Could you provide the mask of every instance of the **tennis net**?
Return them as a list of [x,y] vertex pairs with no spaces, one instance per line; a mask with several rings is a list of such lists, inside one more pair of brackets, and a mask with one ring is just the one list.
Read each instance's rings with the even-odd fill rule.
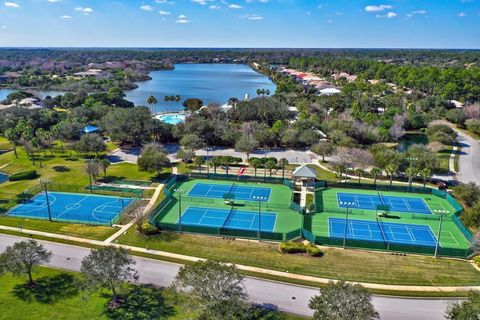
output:
[[231,207],[225,220],[222,226],[223,229],[227,224],[231,218],[232,215],[234,210],[234,206],[231,206]]
[[383,222],[379,221],[378,215],[376,218],[376,221],[380,230],[381,235],[383,239],[384,244],[388,247],[388,240],[385,233],[383,229],[382,223]]

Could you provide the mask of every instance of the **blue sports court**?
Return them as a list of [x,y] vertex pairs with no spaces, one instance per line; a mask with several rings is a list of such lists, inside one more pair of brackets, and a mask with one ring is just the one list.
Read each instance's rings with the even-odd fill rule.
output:
[[189,191],[188,196],[193,197],[220,198],[218,199],[223,198],[225,194],[235,194],[235,200],[256,201],[261,200],[259,201],[268,202],[269,200],[272,189],[270,188],[243,186],[234,184],[230,185],[224,184],[218,184],[198,183]]
[[433,214],[423,199],[419,198],[401,197],[396,196],[372,195],[348,193],[337,193],[337,199],[339,207],[344,208],[347,206],[344,202],[354,203],[354,205],[350,207],[368,210],[375,210],[379,204],[380,205],[389,206],[390,211],[423,214]]
[[[99,195],[87,194],[80,194],[53,192],[49,192],[48,196],[51,218],[55,221],[68,221],[81,223],[109,225],[113,223],[127,206],[133,201],[133,199]],[[49,220],[47,199],[44,193],[36,196],[32,199],[15,207],[8,212],[9,216]]]
[[[437,239],[429,226],[381,222],[348,219],[347,228],[347,239],[364,240],[381,242],[429,246],[435,247]],[[329,231],[330,237],[339,238],[343,238],[345,231],[345,219],[333,218],[329,218]]]
[[[182,225],[198,226],[229,229],[258,231],[259,227],[259,216],[258,212],[219,209],[195,207],[190,207],[182,214]],[[275,227],[276,217],[276,213],[261,213],[260,222],[260,230],[264,232],[273,232]],[[178,220],[176,224],[180,224]]]

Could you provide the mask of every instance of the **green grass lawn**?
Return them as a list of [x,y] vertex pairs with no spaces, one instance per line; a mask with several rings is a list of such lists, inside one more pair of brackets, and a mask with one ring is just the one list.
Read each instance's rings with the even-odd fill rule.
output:
[[[108,300],[107,292],[103,291],[86,295],[77,288],[80,277],[78,273],[69,272],[43,267],[39,267],[34,277],[37,282],[36,288],[32,289],[25,286],[26,279],[21,277],[12,277],[9,273],[0,277],[0,319],[45,320],[75,320],[96,319],[100,320],[119,319],[116,315],[107,312],[105,307]],[[133,313],[142,314],[164,310],[162,319],[181,320],[189,318],[191,315],[181,308],[176,306],[174,298],[160,290],[149,287],[139,286],[130,286],[130,300],[134,300],[130,309]],[[285,314],[285,320],[300,320],[305,318]],[[156,317],[152,319],[160,319]]]
[[117,243],[152,249],[204,258],[226,261],[233,263],[313,276],[344,280],[390,284],[417,285],[443,285],[447,286],[466,285],[480,285],[480,274],[467,261],[440,259],[435,259],[431,257],[410,255],[404,256],[393,255],[389,253],[371,252],[356,250],[346,250],[334,248],[323,248],[324,256],[319,258],[313,258],[301,255],[287,255],[277,252],[277,244],[235,240],[226,240],[219,238],[195,235],[179,235],[171,233],[165,233],[155,236],[139,236],[132,227],[127,233],[119,238]]
[[115,233],[119,228],[115,228],[102,226],[93,226],[77,224],[57,222],[52,222],[39,220],[16,218],[12,217],[0,216],[0,225],[39,231],[47,232],[71,236],[103,241]]
[[[36,170],[39,175],[39,179],[49,179],[55,182],[64,184],[81,186],[83,187],[88,185],[89,181],[88,175],[85,171],[85,162],[81,157],[77,156],[73,153],[72,157],[68,157],[68,153],[55,152],[53,156],[48,155],[42,160],[42,168],[37,160],[35,166],[25,152],[23,148],[18,148],[19,159],[15,158],[14,153],[10,152],[0,155],[0,166],[6,165],[1,171],[11,174],[28,170]],[[107,175],[110,179],[115,180],[126,179],[152,181],[157,179],[153,174],[145,172],[139,172],[137,164],[125,163],[111,165],[107,170]],[[34,185],[38,184],[38,179],[27,180],[14,182],[7,182],[3,184],[1,192],[17,194]],[[171,174],[171,168],[166,168],[165,175]],[[102,174],[99,178],[103,178]]]

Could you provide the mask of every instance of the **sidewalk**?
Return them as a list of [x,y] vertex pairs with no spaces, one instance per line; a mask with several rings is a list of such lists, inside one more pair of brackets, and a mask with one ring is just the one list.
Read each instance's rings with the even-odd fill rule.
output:
[[[51,238],[72,241],[97,246],[105,246],[112,245],[119,248],[123,248],[135,252],[144,253],[155,256],[193,262],[205,259],[196,257],[150,249],[118,244],[107,242],[110,238],[105,241],[100,241],[81,238],[38,231],[4,226],[0,226],[1,230],[15,231],[27,234],[37,235]],[[371,289],[398,291],[423,292],[452,292],[459,291],[480,290],[480,286],[421,286],[399,285],[391,285],[370,283],[358,282],[351,282],[360,284],[365,287]],[[236,265],[240,270],[244,271],[296,280],[321,284],[325,284],[333,280],[331,279],[302,275],[267,269],[241,265]]]

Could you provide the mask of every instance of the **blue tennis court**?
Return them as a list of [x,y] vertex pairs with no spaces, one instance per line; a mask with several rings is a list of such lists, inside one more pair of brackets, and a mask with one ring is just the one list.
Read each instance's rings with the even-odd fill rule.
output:
[[[252,230],[257,231],[259,228],[259,217],[258,212],[232,210],[230,213],[230,210],[195,207],[190,207],[182,214],[182,225],[200,226],[217,228],[221,228],[243,230]],[[261,213],[260,222],[260,230],[264,232],[273,232],[275,227],[276,217],[276,213]]]
[[235,195],[235,200],[257,201],[261,197],[261,201],[268,202],[272,190],[271,188],[255,187],[245,186],[233,184],[232,185],[224,184],[218,184],[198,183],[189,191],[188,196],[195,197],[219,198],[223,198],[224,195],[228,193]]
[[337,196],[339,207],[346,207],[345,202],[355,203],[353,207],[361,209],[372,210],[376,209],[378,205],[385,205],[389,207],[391,211],[397,212],[401,212],[425,214],[433,214],[423,199],[419,198],[402,197],[394,196],[385,196],[380,194],[376,195],[357,194],[349,193],[338,193]]
[[[428,246],[435,246],[437,240],[430,227],[428,226],[405,224],[358,220],[349,219],[347,225],[347,239],[364,240],[382,242]],[[329,218],[329,229],[330,237],[339,238],[343,238],[345,230],[345,219],[333,218]]]
[[[53,192],[49,192],[48,195],[52,220],[59,221],[68,221],[93,224],[111,224],[134,199],[88,194],[80,194]],[[42,219],[48,220],[48,212],[47,199],[44,193],[36,196],[32,199],[15,207],[8,212],[7,215],[18,217]]]

